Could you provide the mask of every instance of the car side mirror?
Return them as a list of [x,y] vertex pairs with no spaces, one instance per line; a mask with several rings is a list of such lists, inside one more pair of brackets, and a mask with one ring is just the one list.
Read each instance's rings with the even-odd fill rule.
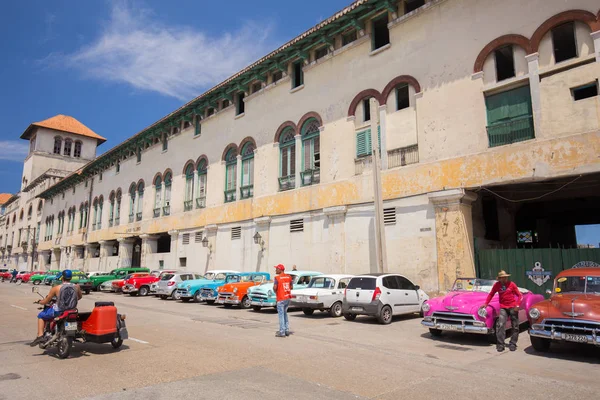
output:
[[39,288],[37,287],[32,287],[32,293],[39,293]]
[[552,293],[552,290],[548,289],[547,289],[545,293],[549,295],[553,294]]
[[420,286],[419,285],[415,285],[415,290],[420,290]]

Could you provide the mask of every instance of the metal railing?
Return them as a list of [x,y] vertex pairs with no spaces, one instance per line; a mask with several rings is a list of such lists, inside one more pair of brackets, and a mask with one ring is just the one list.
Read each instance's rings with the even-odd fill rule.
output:
[[142,212],[138,212],[137,214],[136,212],[136,219],[137,221],[141,221],[142,219]]
[[113,227],[114,222],[113,219],[109,219],[109,227]]
[[156,218],[160,217],[160,214],[161,210],[159,206],[158,208],[154,208],[153,211],[153,217]]
[[114,221],[114,226],[118,226],[120,223],[120,217],[116,217]]
[[133,223],[135,218],[135,215],[133,214],[129,214],[129,223]]
[[193,200],[188,200],[184,201],[184,211],[189,211],[193,209]]
[[224,193],[224,200],[226,203],[235,201],[236,199],[236,189],[232,189],[228,190],[225,190]]
[[245,199],[253,197],[253,185],[246,185],[240,187],[240,195],[241,199]]
[[196,200],[196,208],[205,208],[206,206],[206,197],[204,196],[200,197],[197,197]]
[[355,159],[355,175],[360,175],[364,172],[372,169],[372,156],[370,155],[368,156],[367,156]]
[[170,205],[166,205],[168,206],[163,206],[162,211],[163,209],[163,215],[166,216],[170,215]]
[[295,175],[289,175],[287,176],[283,176],[278,178],[279,182],[279,190],[282,191],[290,190],[295,188]]
[[532,139],[536,138],[535,137],[533,122],[533,116],[526,116],[524,117],[519,117],[506,122],[492,125],[487,127],[488,138],[490,147],[494,147]]
[[302,186],[309,186],[314,184],[318,184],[320,181],[320,169],[308,169],[300,173],[301,177],[301,182]]
[[403,166],[411,164],[418,163],[419,161],[418,144],[409,146],[395,149],[388,151],[388,168],[394,168],[399,166]]

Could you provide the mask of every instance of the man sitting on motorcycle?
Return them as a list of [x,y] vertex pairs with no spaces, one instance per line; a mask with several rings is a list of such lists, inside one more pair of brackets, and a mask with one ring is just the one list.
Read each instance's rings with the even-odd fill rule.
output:
[[66,310],[74,309],[77,307],[77,303],[82,297],[82,293],[79,286],[70,282],[72,277],[72,270],[64,270],[62,273],[62,284],[56,286],[52,288],[46,298],[35,302],[42,305],[47,305],[55,298],[57,299],[53,306],[45,309],[38,314],[38,327],[36,339],[29,344],[33,347],[43,342],[44,327],[46,322],[51,320]]

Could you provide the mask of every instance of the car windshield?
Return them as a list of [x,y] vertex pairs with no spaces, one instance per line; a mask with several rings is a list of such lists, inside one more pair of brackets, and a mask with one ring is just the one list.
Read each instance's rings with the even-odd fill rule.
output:
[[294,278],[293,283],[295,285],[307,285],[309,284],[312,277],[308,275],[306,276],[301,276],[299,275]]
[[226,283],[235,283],[240,281],[240,276],[238,275],[229,275],[228,277],[227,275]]
[[376,286],[376,279],[371,277],[356,277],[351,279],[348,285],[347,289],[366,290],[374,290]]
[[174,277],[174,274],[164,274],[161,279],[161,281],[167,281]]
[[130,274],[128,276],[127,274],[124,278],[126,281],[126,279],[130,279],[132,275]]
[[476,279],[460,278],[455,281],[453,286],[452,291],[480,292],[490,293],[491,289],[495,282],[494,280],[486,279]]
[[557,279],[556,284],[555,292],[560,293],[583,293],[600,294],[600,276],[571,276],[569,277],[561,277]]
[[227,275],[226,273],[221,273],[217,274],[214,278],[214,280],[225,280]]
[[323,289],[333,288],[335,283],[334,279],[330,278],[318,277],[314,277],[310,282],[308,286],[308,288],[325,288]]
[[240,282],[251,282],[252,280],[252,276],[248,275],[244,276],[242,276]]
[[215,276],[215,274],[211,272],[207,273],[204,277],[204,279],[209,280],[214,280]]

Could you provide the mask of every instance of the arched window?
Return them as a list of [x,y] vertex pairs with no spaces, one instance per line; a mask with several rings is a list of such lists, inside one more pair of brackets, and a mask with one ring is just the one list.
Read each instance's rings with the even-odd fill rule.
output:
[[98,212],[96,222],[96,229],[98,229],[98,230],[102,228],[102,220],[103,206],[104,200],[103,196],[100,196],[98,199]]
[[160,174],[158,175],[157,175],[153,183],[154,185],[155,194],[154,205],[154,216],[155,218],[160,216],[161,207],[162,203],[162,179]]
[[30,218],[31,220],[33,209],[32,204],[31,206],[30,204],[27,215],[29,220]]
[[255,145],[251,142],[247,142],[242,148],[241,152],[242,160],[241,168],[242,168],[241,184],[240,189],[240,197],[243,199],[253,197],[254,166],[254,157]]
[[319,128],[320,124],[317,119],[311,118],[303,124],[301,130],[303,158],[303,168],[301,174],[301,182],[303,186],[310,185],[320,182],[320,132]]
[[82,147],[82,143],[79,141],[75,141],[74,146],[74,151],[73,155],[75,158],[79,158],[81,157]]
[[19,219],[20,221],[23,220],[24,216],[24,211],[22,208],[20,212]]
[[72,144],[72,140],[70,139],[66,139],[64,145],[63,155],[67,156],[71,156]]
[[93,201],[93,210],[94,212],[92,222],[93,220],[92,226],[92,230],[96,230],[97,228],[98,209],[98,198],[95,198]]
[[282,191],[295,188],[295,162],[296,158],[295,133],[293,128],[288,127],[281,133],[280,140],[280,169],[279,186]]
[[172,178],[172,174],[171,172],[167,172],[164,176],[164,183],[165,189],[164,194],[164,198],[163,215],[167,216],[170,215],[170,204],[171,196]]
[[235,196],[236,192],[236,186],[237,164],[237,153],[235,148],[231,148],[225,155],[226,168],[225,195],[225,202],[231,202],[236,200]]
[[132,183],[129,189],[129,223],[130,223],[134,222],[135,216],[135,209],[136,189],[136,184]]
[[56,154],[61,154],[62,146],[62,138],[58,136],[54,138],[54,146],[53,153]]
[[194,182],[194,167],[191,162],[186,168],[185,173],[185,190],[184,207],[184,211],[188,211],[193,208]]
[[198,181],[197,183],[196,204],[196,208],[204,208],[206,205],[207,180],[207,169],[208,167],[206,159],[202,158],[198,163],[197,172],[197,177]]
[[84,206],[83,202],[80,206],[79,211],[79,229],[81,229],[83,228],[84,214]]
[[136,218],[137,222],[142,220],[143,212],[143,203],[144,187],[144,183],[145,182],[141,181],[138,183],[137,190],[137,205]]
[[109,227],[112,227],[114,224],[114,216],[115,196],[115,192],[111,192],[109,196]]
[[39,214],[43,211],[42,210],[43,203],[41,199],[38,203],[37,209],[37,213]]
[[115,216],[114,221],[114,225],[116,226],[120,224],[121,201],[122,197],[122,193],[120,188],[117,190],[116,197]]

